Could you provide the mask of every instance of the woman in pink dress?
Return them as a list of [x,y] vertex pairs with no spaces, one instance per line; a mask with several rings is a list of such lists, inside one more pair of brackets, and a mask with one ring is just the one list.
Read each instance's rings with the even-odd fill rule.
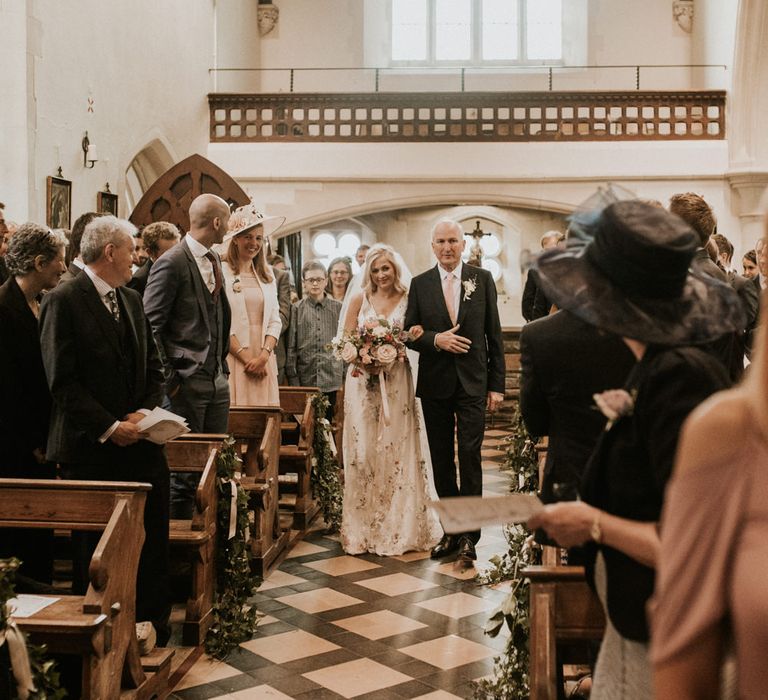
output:
[[768,302],[765,291],[761,301],[763,310],[754,360],[743,382],[734,389],[714,395],[692,414],[682,430],[674,474],[668,487],[662,516],[660,557],[652,617],[652,652],[656,697],[684,699],[730,697],[749,699],[765,698],[768,693],[768,597],[765,590],[768,577],[768,326],[765,315]]
[[278,372],[274,351],[281,328],[275,279],[272,269],[266,262],[265,238],[278,229],[285,218],[265,216],[250,204],[235,210],[229,220],[229,232],[223,239],[226,250],[226,261],[223,266],[224,285],[232,314],[229,357],[231,406],[279,406]]

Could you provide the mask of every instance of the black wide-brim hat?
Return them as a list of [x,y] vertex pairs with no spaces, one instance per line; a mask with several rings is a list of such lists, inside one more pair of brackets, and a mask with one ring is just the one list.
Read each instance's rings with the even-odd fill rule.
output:
[[731,332],[743,331],[746,321],[741,303],[732,288],[702,271],[693,259],[699,238],[683,220],[661,208],[638,200],[627,200],[611,204],[599,211],[578,213],[571,221],[571,230],[576,232],[566,249],[551,249],[540,253],[533,265],[545,294],[559,308],[567,310],[588,323],[608,332],[647,343],[673,346],[704,344]]

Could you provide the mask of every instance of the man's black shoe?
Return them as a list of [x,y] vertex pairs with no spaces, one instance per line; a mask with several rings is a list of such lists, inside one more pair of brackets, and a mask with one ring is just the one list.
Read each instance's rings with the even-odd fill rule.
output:
[[430,555],[432,559],[439,559],[448,556],[456,551],[458,546],[457,538],[452,535],[445,534],[440,541],[431,551]]
[[475,561],[477,557],[474,544],[469,537],[463,536],[459,538],[458,545],[458,551],[457,560],[469,564]]

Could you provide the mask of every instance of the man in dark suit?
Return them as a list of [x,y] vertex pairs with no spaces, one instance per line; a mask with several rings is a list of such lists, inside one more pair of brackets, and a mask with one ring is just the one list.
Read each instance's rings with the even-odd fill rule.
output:
[[[145,537],[138,571],[136,608],[138,620],[152,620],[162,644],[168,637],[169,596],[167,580],[169,475],[163,447],[143,439],[136,424],[162,400],[162,369],[155,343],[138,294],[122,286],[130,279],[134,226],[112,216],[97,217],[87,226],[81,242],[81,254],[86,267],[73,281],[59,286],[44,297],[40,318],[43,361],[53,401],[46,457],[60,463],[65,478],[147,482],[153,485],[146,502],[144,517]],[[73,575],[75,591],[83,594],[88,584],[88,564],[97,540],[89,533],[72,533],[75,556]]]
[[[435,225],[432,234],[432,248],[438,263],[435,267],[415,277],[411,284],[404,327],[421,326],[424,333],[411,344],[420,354],[416,395],[421,397],[437,493],[441,497],[482,495],[481,447],[484,434],[486,408],[494,412],[503,402],[505,385],[505,363],[495,284],[487,270],[461,263],[465,243],[463,231],[455,221],[443,220]],[[469,563],[476,558],[475,547],[481,532],[473,531],[456,536],[446,535],[432,551],[432,558],[441,558],[457,551],[460,559]],[[457,483],[454,450],[454,424],[458,445],[460,488]]]
[[134,273],[127,286],[143,295],[153,263],[161,256],[179,242],[180,236],[178,228],[169,222],[162,221],[149,224],[142,231],[142,241],[148,257],[145,261]]
[[549,442],[541,492],[544,503],[575,499],[584,467],[605,424],[605,418],[595,407],[593,395],[608,390],[622,388],[636,359],[620,338],[603,333],[564,310],[524,326],[520,338],[521,361],[520,407],[526,427],[531,434],[538,437],[549,436]]
[[73,226],[69,238],[69,243],[68,258],[70,261],[67,269],[61,278],[61,283],[70,281],[79,275],[85,266],[81,256],[81,241],[86,227],[93,219],[105,215],[95,212],[86,212],[78,217]]
[[[202,194],[193,201],[189,209],[190,229],[182,241],[153,263],[144,294],[144,307],[153,329],[165,370],[165,387],[172,411],[186,419],[192,432],[207,433],[223,433],[227,431],[230,400],[227,360],[231,320],[230,308],[223,288],[221,260],[211,246],[221,242],[226,232],[230,213],[227,203],[219,197],[211,194]],[[191,518],[197,480],[194,475],[174,475],[171,486],[171,513],[174,518]]]
[[[539,286],[535,270],[529,268],[526,278],[522,299],[522,314],[524,319],[528,322],[535,320],[549,314],[551,304],[544,293]],[[540,244],[542,250],[553,248],[566,239],[562,232],[552,230],[545,233],[541,238]]]

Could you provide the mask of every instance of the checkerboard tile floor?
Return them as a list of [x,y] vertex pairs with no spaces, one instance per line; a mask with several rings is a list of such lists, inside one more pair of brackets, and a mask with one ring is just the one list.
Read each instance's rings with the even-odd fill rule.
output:
[[[183,677],[177,683],[171,696],[180,700],[299,698],[303,700],[358,698],[365,700],[416,698],[423,700],[446,700],[472,697],[471,681],[492,673],[493,657],[501,653],[506,640],[487,638],[482,629],[490,613],[506,595],[505,589],[479,586],[473,581],[476,570],[459,568],[454,562],[432,561],[426,553],[409,553],[398,557],[346,556],[337,539],[317,530],[306,537],[264,582],[252,601],[264,615],[252,640],[244,643],[223,663],[203,655],[189,657]],[[489,495],[507,493],[507,476],[498,472],[509,425],[498,418],[486,432],[483,448],[484,492]],[[486,528],[479,543],[477,569],[485,568],[490,557],[505,550],[506,545],[500,528]]]

